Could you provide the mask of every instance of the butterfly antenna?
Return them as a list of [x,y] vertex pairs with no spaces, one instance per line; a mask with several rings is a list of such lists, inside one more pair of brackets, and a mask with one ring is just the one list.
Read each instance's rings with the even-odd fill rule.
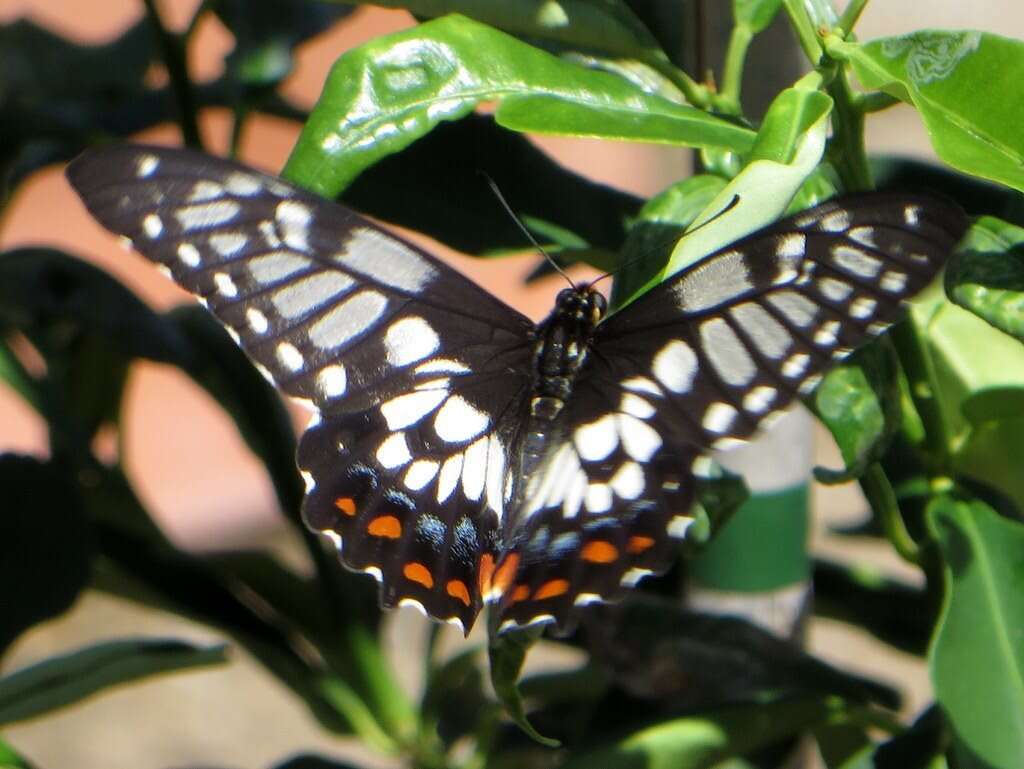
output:
[[512,209],[495,182],[486,172],[480,170],[492,191],[507,213],[530,242],[547,260],[557,272],[563,276],[571,286],[575,288],[575,284],[563,268],[557,262],[540,244]]

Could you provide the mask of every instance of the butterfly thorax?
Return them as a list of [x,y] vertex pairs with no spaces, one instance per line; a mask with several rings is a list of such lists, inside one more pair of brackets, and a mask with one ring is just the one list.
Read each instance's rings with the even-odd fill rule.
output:
[[602,295],[588,287],[574,287],[560,292],[557,298],[556,307],[548,318],[538,326],[535,352],[535,369],[531,415],[541,419],[554,419],[571,392],[574,380],[585,362],[595,329],[606,311],[606,301]]

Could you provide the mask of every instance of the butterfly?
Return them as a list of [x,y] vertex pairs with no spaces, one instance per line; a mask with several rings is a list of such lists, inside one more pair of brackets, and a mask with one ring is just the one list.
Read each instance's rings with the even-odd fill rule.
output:
[[334,543],[345,566],[375,576],[385,608],[409,603],[468,632],[484,605],[490,603],[500,629],[551,621],[564,630],[581,605],[613,599],[647,575],[665,570],[692,521],[696,474],[707,451],[749,438],[767,419],[814,389],[828,367],[895,321],[904,300],[931,282],[967,226],[957,205],[929,196],[873,194],[835,199],[769,226],[703,258],[611,315],[601,294],[586,284],[563,289],[547,319],[537,325],[436,258],[340,205],[237,163],[181,149],[125,145],[89,150],[69,165],[66,175],[94,217],[202,299],[271,382],[315,411],[298,447],[297,464],[306,482],[303,520]]

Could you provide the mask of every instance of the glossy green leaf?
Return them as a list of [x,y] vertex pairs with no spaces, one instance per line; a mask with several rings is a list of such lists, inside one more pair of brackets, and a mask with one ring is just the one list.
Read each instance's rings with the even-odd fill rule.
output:
[[798,88],[790,88],[781,92],[772,103],[758,131],[757,138],[749,156],[750,161],[763,160],[785,165],[791,164],[803,138],[812,127],[832,111],[832,99],[821,91]]
[[497,696],[509,716],[530,738],[547,747],[559,747],[559,741],[544,736],[535,730],[527,718],[525,704],[517,686],[517,682],[527,653],[543,632],[543,628],[535,626],[497,634],[492,630],[488,650],[490,665],[491,682]]
[[481,101],[498,100],[497,123],[518,130],[670,143],[681,146],[724,146],[741,151],[750,147],[752,132],[692,108],[642,93],[615,76],[589,70],[560,59],[465,17],[448,16],[406,31],[382,37],[343,55],[333,66],[320,99],[302,133],[285,170],[286,176],[325,196],[334,197],[364,169],[424,135],[442,121],[466,117]]
[[154,675],[226,663],[226,645],[201,646],[172,639],[136,639],[105,642],[44,661],[0,677],[0,724],[7,724],[40,716],[53,710],[79,702],[111,687],[134,682]]
[[73,478],[54,464],[47,464],[29,457],[5,454],[0,456],[0,580],[0,653],[25,630],[40,622],[59,615],[68,609],[88,583],[94,554],[94,544],[90,524],[84,515],[81,502]]
[[373,5],[406,9],[418,16],[431,18],[452,14],[460,14],[515,35],[559,43],[568,47],[600,52],[621,58],[668,62],[654,37],[625,2],[617,0],[505,0],[498,2],[488,0],[372,0]]
[[754,33],[758,33],[764,30],[773,20],[782,5],[782,0],[733,0],[733,14],[735,22],[748,28]]
[[829,718],[831,707],[825,699],[812,697],[729,708],[699,716],[671,720],[640,730],[606,747],[573,756],[562,766],[566,769],[706,769],[728,758],[743,754],[814,727]]
[[862,84],[869,89],[881,89],[895,97],[913,104],[921,114],[936,153],[945,162],[965,172],[1024,190],[1024,135],[1018,128],[1024,121],[1024,42],[977,31],[922,30],[905,36],[879,39],[862,46],[850,43],[840,44],[831,52],[849,60]]
[[862,475],[869,465],[881,458],[901,424],[900,392],[898,378],[898,362],[892,345],[883,340],[862,348],[828,372],[813,395],[814,411],[835,438],[846,466],[842,472],[815,467],[815,477],[819,482],[832,484],[843,483]]
[[1008,769],[1017,766],[1024,753],[1024,524],[1002,518],[980,501],[962,502],[940,497],[928,510],[928,518],[946,563],[946,604],[929,653],[930,672],[937,698],[957,734],[970,751],[993,766]]
[[1024,342],[1024,229],[992,217],[982,217],[973,225],[956,258],[946,273],[947,292],[952,300],[997,328],[1019,340]]

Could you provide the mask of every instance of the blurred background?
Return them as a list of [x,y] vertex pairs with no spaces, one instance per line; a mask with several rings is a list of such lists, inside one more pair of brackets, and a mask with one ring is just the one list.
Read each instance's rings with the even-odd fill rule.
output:
[[[45,767],[108,767],[265,766],[293,752],[319,749],[338,756],[356,755],[369,767],[389,763],[321,733],[302,705],[237,650],[229,666],[157,679],[105,694],[67,711],[6,730],[10,742]],[[174,542],[185,548],[212,550],[246,545],[271,548],[285,559],[296,557],[276,511],[270,483],[221,410],[179,372],[156,364],[140,363],[134,369],[126,396],[124,461],[141,497]],[[50,244],[92,261],[160,309],[191,300],[139,257],[127,254],[88,217],[56,166],[23,183],[3,215],[0,248]],[[198,641],[219,640],[209,629],[88,592],[70,613],[23,636],[5,659],[6,671],[98,639],[129,635],[173,635]],[[590,177],[641,195],[650,195],[689,173],[689,153],[659,147],[544,138],[537,141],[561,162]],[[927,4],[873,0],[858,25],[861,40],[927,27],[981,29],[1020,37],[1024,31],[1024,5],[1018,0],[933,0]],[[816,619],[809,629],[809,651],[888,681],[905,691],[905,710],[913,714],[927,701],[927,674],[922,660],[896,652],[837,623]],[[81,44],[99,44],[115,38],[144,14],[139,0],[0,0],[0,25],[25,17]],[[343,51],[369,39],[412,24],[405,12],[363,7],[345,22],[299,50],[296,70],[286,85],[287,96],[305,109],[313,106],[331,63]],[[827,534],[826,526],[859,521],[865,506],[855,487],[814,487],[814,550],[862,559],[909,580],[915,578],[884,545],[844,539],[841,549]],[[454,265],[534,319],[547,313],[559,281],[541,281],[527,288],[521,280],[537,262],[532,254],[500,260],[476,260],[444,252]],[[929,158],[928,144],[915,112],[898,106],[868,120],[870,150]],[[281,168],[297,135],[297,125],[266,117],[251,120],[242,145],[242,160],[273,173]],[[0,450],[42,455],[46,445],[45,425],[11,392],[0,383]],[[207,14],[191,47],[189,67],[195,81],[214,80],[234,40],[212,15]],[[207,110],[200,117],[207,148],[222,153],[229,143],[230,120],[225,110]],[[389,617],[391,647],[422,636],[426,620],[403,611]],[[199,0],[160,0],[167,24],[179,30],[193,14]],[[842,463],[825,431],[817,431],[815,462],[835,468]],[[179,144],[177,129],[169,125],[138,136],[139,141]],[[399,669],[410,688],[417,685],[417,671]],[[540,654],[531,664],[551,664]],[[297,429],[305,418],[295,411]]]

